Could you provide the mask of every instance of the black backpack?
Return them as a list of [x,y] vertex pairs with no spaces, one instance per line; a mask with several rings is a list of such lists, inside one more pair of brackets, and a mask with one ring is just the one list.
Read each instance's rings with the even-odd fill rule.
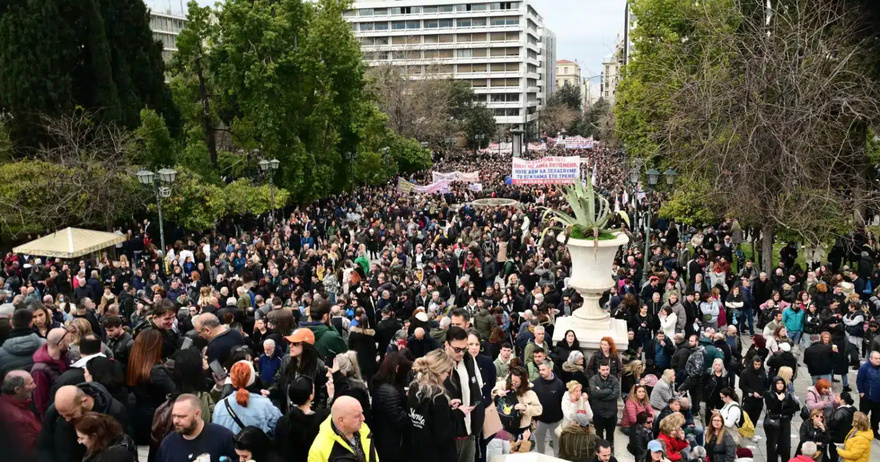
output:
[[519,410],[515,409],[515,406],[518,402],[513,392],[509,392],[504,396],[496,396],[494,402],[498,415],[504,429],[508,431],[517,432],[520,428],[521,418],[521,414]]

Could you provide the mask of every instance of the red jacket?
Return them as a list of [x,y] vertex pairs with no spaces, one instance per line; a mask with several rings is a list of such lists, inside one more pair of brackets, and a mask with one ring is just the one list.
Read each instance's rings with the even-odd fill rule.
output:
[[44,415],[47,409],[54,399],[50,394],[51,388],[55,381],[67,368],[67,359],[65,354],[58,360],[53,359],[48,352],[48,344],[44,344],[40,349],[35,352],[33,356],[34,364],[31,371],[36,387],[33,394],[35,407],[40,416]]
[[667,457],[670,462],[674,462],[682,460],[681,451],[689,446],[689,442],[677,438],[673,438],[661,432],[658,437],[658,439],[663,440],[666,445],[667,453]]
[[11,427],[16,429],[16,436],[26,454],[33,454],[36,439],[41,429],[41,423],[30,407],[33,400],[20,401],[15,399],[9,395],[2,395],[0,398],[0,414],[2,414]]

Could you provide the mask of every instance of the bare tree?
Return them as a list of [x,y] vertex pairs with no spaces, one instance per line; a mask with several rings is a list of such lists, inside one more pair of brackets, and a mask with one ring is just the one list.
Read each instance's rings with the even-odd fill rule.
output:
[[[34,158],[3,165],[0,169],[0,179],[9,186],[0,194],[0,222],[8,232],[58,229],[67,226],[98,226],[110,229],[115,220],[132,213],[135,208],[143,205],[141,198],[150,196],[138,188],[138,183],[134,176],[134,167],[129,160],[135,148],[133,138],[130,133],[114,124],[99,124],[93,114],[81,110],[70,115],[54,118],[46,116],[42,118],[51,143],[40,148]],[[18,175],[18,181],[8,181]]]
[[774,238],[780,230],[811,243],[823,242],[856,226],[854,211],[877,205],[876,199],[866,194],[867,159],[865,154],[866,126],[880,115],[880,98],[871,68],[877,52],[877,41],[868,32],[862,12],[845,2],[830,0],[774,0],[771,11],[762,0],[740,0],[720,15],[717,8],[694,9],[703,15],[692,19],[699,26],[681,43],[669,44],[681,50],[678,61],[672,64],[669,80],[681,83],[668,102],[669,116],[657,136],[663,154],[683,173],[684,180],[708,180],[711,186],[711,204],[720,215],[736,217],[762,229],[763,268],[770,268]]

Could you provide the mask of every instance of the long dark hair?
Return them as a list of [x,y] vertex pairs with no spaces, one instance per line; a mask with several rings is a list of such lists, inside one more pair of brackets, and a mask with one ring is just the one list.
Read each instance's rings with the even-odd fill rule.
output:
[[136,338],[133,345],[128,362],[127,385],[132,386],[136,386],[141,383],[150,380],[150,374],[152,367],[161,361],[163,342],[162,334],[156,329],[148,329],[141,332]]
[[[569,329],[565,333],[562,338],[557,344],[557,346],[561,346],[567,349],[571,349],[572,351],[580,349],[580,345],[576,335],[573,330]],[[570,331],[574,336],[574,341],[570,348],[566,339],[567,335]]]
[[[520,396],[524,394],[530,389],[530,385],[528,373],[525,368],[521,367],[514,367],[510,369],[509,375],[507,381],[506,388],[509,390],[515,391],[516,394]],[[514,389],[512,383],[512,376],[516,376],[520,378],[520,385],[518,389]]]
[[89,457],[103,452],[113,443],[117,441],[123,434],[122,426],[113,417],[95,412],[86,412],[75,424],[75,429],[81,433],[88,435],[92,443],[91,447],[87,449],[87,456]]
[[296,357],[291,356],[292,367],[287,368],[289,379],[293,380],[297,374],[310,373],[315,369],[318,363],[319,356],[317,351],[313,345],[306,342],[302,342],[302,353],[300,356]]
[[197,349],[191,348],[179,350],[174,356],[174,366],[172,374],[173,378],[178,390],[182,393],[196,394],[208,390],[202,371],[203,361],[201,353]]
[[400,352],[392,352],[387,354],[381,363],[378,371],[373,378],[373,385],[375,389],[382,384],[389,384],[397,388],[403,388],[409,381],[409,377],[413,362]]
[[271,441],[261,428],[253,426],[247,426],[238,433],[234,438],[236,449],[250,451],[252,455],[251,459],[255,462],[267,462],[269,459],[269,450],[273,446]]

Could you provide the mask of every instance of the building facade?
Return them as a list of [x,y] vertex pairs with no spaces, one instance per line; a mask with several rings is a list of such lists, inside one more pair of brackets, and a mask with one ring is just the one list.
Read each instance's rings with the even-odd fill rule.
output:
[[547,65],[547,57],[551,53],[555,62],[555,35],[544,26],[542,18],[528,0],[499,2],[456,0],[356,0],[352,9],[344,13],[361,45],[367,63],[372,66],[389,65],[397,67],[412,78],[452,78],[469,82],[480,101],[493,111],[498,124],[521,129],[531,134],[538,133],[537,122],[539,109],[554,81],[552,67]]
[[616,100],[616,91],[621,75],[621,69],[623,65],[623,58],[626,52],[623,40],[618,36],[617,46],[614,53],[605,57],[602,64],[602,81],[600,97],[605,99],[613,107]]
[[[167,66],[177,49],[176,41],[179,34],[186,26],[187,21],[187,17],[173,15],[169,13],[162,13],[150,11],[150,27],[152,31],[154,39],[162,43],[163,49],[162,53],[163,59]],[[170,77],[166,71],[166,80]]]
[[567,60],[560,60],[555,63],[556,71],[556,75],[555,84],[557,89],[561,89],[566,85],[573,87],[580,86],[582,82],[580,65],[578,63]]
[[543,98],[539,98],[539,102],[542,108],[553,95],[556,89],[556,77],[557,73],[556,64],[556,35],[548,28],[544,27],[542,37],[543,50],[542,75],[542,80]]

